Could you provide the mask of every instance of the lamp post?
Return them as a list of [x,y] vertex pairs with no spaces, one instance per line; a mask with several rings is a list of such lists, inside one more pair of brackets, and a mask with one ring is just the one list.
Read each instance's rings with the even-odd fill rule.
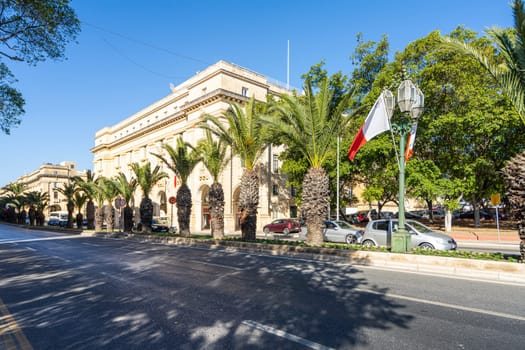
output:
[[[397,158],[399,169],[398,222],[398,226],[392,235],[391,248],[392,252],[406,252],[411,250],[411,238],[410,234],[405,227],[405,161],[405,149],[407,141],[407,136],[412,128],[412,125],[416,123],[423,111],[424,107],[424,96],[420,89],[415,86],[410,80],[404,80],[399,86],[397,96],[399,110],[403,113],[395,122],[391,123],[392,131],[399,135],[399,151]],[[391,91],[386,90],[384,96],[388,116],[391,119],[394,113],[395,103],[395,98]]]

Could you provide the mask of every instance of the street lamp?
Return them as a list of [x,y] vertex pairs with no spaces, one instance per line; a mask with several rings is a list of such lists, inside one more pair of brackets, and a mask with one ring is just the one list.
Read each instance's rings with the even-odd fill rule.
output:
[[[402,114],[395,122],[391,123],[391,130],[399,135],[399,154],[396,155],[399,167],[398,226],[396,231],[392,235],[391,246],[392,252],[408,252],[411,248],[411,238],[410,234],[405,227],[405,161],[405,150],[408,134],[423,112],[424,106],[424,96],[420,89],[413,84],[410,80],[404,80],[399,86],[397,95],[398,106]],[[385,90],[384,94],[387,113],[390,121],[394,113],[395,103],[395,97],[389,90]]]

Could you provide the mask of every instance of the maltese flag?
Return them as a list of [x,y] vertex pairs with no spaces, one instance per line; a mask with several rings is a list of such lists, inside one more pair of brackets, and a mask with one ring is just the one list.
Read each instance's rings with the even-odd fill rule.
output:
[[409,162],[407,161],[412,157],[416,134],[417,128],[417,123],[412,124],[412,128],[408,137],[408,139],[405,152],[405,162]]
[[358,132],[348,151],[348,156],[350,160],[353,160],[357,152],[365,143],[384,131],[390,130],[390,125],[383,94],[381,93]]

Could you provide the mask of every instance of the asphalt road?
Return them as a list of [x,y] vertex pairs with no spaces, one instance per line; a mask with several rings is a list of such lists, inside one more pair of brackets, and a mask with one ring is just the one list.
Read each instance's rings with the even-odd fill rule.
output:
[[525,305],[522,300],[525,286],[388,271],[349,265],[227,251],[139,243],[128,240],[93,238],[36,232],[0,225],[0,349],[351,349],[467,349],[522,348],[525,341]]

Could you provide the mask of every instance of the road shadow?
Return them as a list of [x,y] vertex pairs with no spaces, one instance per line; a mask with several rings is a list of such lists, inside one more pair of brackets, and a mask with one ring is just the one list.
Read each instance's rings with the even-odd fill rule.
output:
[[[0,295],[34,349],[268,349],[276,346],[280,349],[301,349],[307,346],[282,336],[287,334],[332,348],[342,349],[368,345],[367,329],[409,328],[412,316],[404,311],[404,305],[386,296],[387,290],[369,284],[359,269],[343,264],[245,254],[220,250],[194,249],[160,245],[131,243],[120,240],[85,240],[47,242],[31,249],[31,245],[0,245]],[[65,248],[65,244],[74,244],[75,249]],[[263,329],[253,324],[268,327]]]

